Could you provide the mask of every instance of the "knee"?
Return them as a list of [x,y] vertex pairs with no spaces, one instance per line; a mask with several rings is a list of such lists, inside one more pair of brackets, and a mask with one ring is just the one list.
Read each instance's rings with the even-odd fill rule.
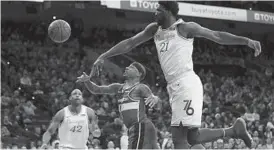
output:
[[184,145],[188,145],[189,143],[187,139],[188,138],[181,138],[173,136],[172,139],[172,141],[175,147],[177,145],[182,145],[180,144]]
[[190,136],[188,139],[188,143],[193,146],[194,145],[198,143],[199,143],[198,140]]
[[188,134],[188,138],[187,136],[189,144],[193,146],[193,145],[198,144],[200,143],[199,138],[199,130],[197,129],[193,129],[195,130],[191,130]]

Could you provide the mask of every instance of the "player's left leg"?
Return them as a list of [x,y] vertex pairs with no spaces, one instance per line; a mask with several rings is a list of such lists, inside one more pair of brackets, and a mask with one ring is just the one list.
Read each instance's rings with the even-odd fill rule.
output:
[[247,131],[245,122],[242,118],[238,118],[232,127],[228,128],[214,129],[205,129],[207,128],[201,129],[196,128],[194,129],[190,129],[188,133],[188,141],[191,145],[209,142],[214,141],[221,138],[225,137],[236,138],[241,138],[250,149],[252,143],[252,139],[250,135],[249,135]]
[[141,123],[137,123],[131,127],[130,126],[128,134],[129,138],[128,140],[129,142],[128,149],[143,149],[144,141],[145,128],[144,128],[145,126],[143,122],[139,122]]
[[148,119],[146,119],[142,122],[144,122],[144,142],[142,147],[144,148],[142,149],[160,149],[160,148],[157,143],[157,132],[156,128],[153,123]]

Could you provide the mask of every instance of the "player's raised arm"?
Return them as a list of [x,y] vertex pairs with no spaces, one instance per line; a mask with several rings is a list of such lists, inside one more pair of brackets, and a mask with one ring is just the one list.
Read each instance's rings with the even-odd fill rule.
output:
[[104,59],[117,55],[129,52],[130,51],[134,48],[143,43],[147,41],[153,37],[156,32],[158,28],[158,27],[157,23],[150,23],[145,29],[134,36],[130,38],[124,40],[120,42],[113,47],[109,50],[101,55],[100,55],[98,59]]
[[[203,27],[198,24],[193,22],[189,22],[186,26],[187,30],[188,30],[191,37],[203,37],[213,41],[220,44],[225,45],[246,45],[255,50],[255,56],[259,55],[261,51],[261,46],[259,41],[252,40],[246,37],[234,35],[227,32],[218,31],[214,31],[207,28]],[[183,30],[183,27],[180,28],[180,26],[179,26],[179,30]]]
[[59,111],[58,111],[56,115],[53,118],[47,130],[43,135],[42,140],[43,144],[41,148],[42,149],[46,148],[46,147],[50,140],[52,135],[54,134],[56,130],[59,126],[63,120],[64,116],[64,112],[65,111],[61,110]]
[[143,98],[145,98],[145,104],[152,108],[153,107],[160,101],[160,99],[152,93],[151,89],[146,85],[145,84],[141,84],[138,88],[140,91]]
[[86,87],[91,93],[96,94],[116,94],[121,87],[122,85],[123,84],[115,83],[108,85],[102,85],[100,86],[91,81],[90,80],[90,76],[88,76],[84,71],[83,74],[79,77],[78,77],[76,82],[83,82]]
[[158,30],[158,26],[157,23],[150,23],[145,29],[134,36],[130,38],[124,40],[120,42],[106,52],[100,55],[95,62],[93,66],[93,69],[95,69],[95,75],[99,75],[99,73],[101,70],[105,59],[109,58],[110,57],[126,53],[132,50],[132,49],[145,42],[152,38],[157,31]]
[[88,107],[87,108],[87,112],[89,120],[89,126],[90,134],[91,132],[94,137],[99,137],[101,136],[101,132],[99,127],[98,124],[98,118],[96,114],[93,109],[92,109]]

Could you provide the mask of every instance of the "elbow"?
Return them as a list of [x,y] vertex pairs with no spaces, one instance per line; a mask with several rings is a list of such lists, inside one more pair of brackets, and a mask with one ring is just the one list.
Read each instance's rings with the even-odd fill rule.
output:
[[50,129],[48,130],[44,133],[49,135],[50,135],[50,136],[54,134],[56,132],[52,129]]
[[91,93],[95,95],[100,94],[98,91],[94,90],[88,89]]
[[49,131],[47,131],[43,134],[43,138],[44,138],[50,137],[54,134]]
[[98,88],[88,88],[88,89],[91,93],[95,95],[102,94],[101,90],[98,86]]
[[216,30],[213,34],[213,36],[214,42],[215,42],[222,45],[225,44],[221,37],[221,33],[217,31]]
[[131,38],[129,38],[124,41],[125,43],[124,48],[126,52],[128,52],[132,50],[135,44],[134,43],[133,39]]

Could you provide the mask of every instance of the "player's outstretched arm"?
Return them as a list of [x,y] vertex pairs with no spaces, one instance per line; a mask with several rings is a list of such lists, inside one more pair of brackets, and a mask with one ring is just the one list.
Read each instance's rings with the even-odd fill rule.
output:
[[56,115],[53,117],[52,121],[49,126],[47,130],[43,135],[42,140],[43,144],[41,148],[44,149],[46,147],[50,140],[52,135],[54,134],[56,130],[59,126],[63,120],[64,116],[64,112],[65,111],[62,110],[58,111]]
[[[234,35],[227,32],[218,31],[214,31],[207,28],[203,27],[198,24],[193,22],[189,22],[186,26],[187,30],[189,31],[189,35],[192,37],[203,37],[213,41],[220,44],[225,45],[246,45],[255,50],[255,56],[259,55],[261,51],[261,46],[259,41],[252,40],[246,37]],[[183,30],[183,27],[181,27],[181,29],[179,25],[179,30]]]
[[111,94],[116,94],[122,85],[118,83],[114,83],[109,85],[102,85],[100,86],[96,84],[89,80],[87,81],[85,81],[84,84],[89,91],[94,94],[108,94],[113,95]]
[[145,29],[134,36],[130,38],[124,40],[120,42],[113,47],[109,50],[101,55],[100,55],[98,59],[104,59],[117,55],[123,54],[128,52],[132,50],[132,49],[145,42],[152,38],[156,32],[158,28],[158,27],[157,23],[150,23]]
[[77,77],[77,81],[75,82],[83,82],[86,87],[91,93],[96,94],[116,94],[121,87],[122,85],[123,84],[115,83],[108,85],[104,85],[100,86],[91,81],[90,80],[91,76],[86,74],[84,71],[83,74],[79,77]]
[[89,120],[89,128],[90,132],[93,136],[94,137],[99,137],[101,136],[101,132],[99,127],[98,124],[98,118],[96,114],[93,109],[92,109],[88,107],[87,110],[87,112]]
[[159,97],[155,96],[152,92],[150,88],[146,85],[145,84],[141,84],[138,88],[140,91],[143,98],[145,98],[145,104],[152,108],[153,107],[157,104],[158,104],[160,100]]

